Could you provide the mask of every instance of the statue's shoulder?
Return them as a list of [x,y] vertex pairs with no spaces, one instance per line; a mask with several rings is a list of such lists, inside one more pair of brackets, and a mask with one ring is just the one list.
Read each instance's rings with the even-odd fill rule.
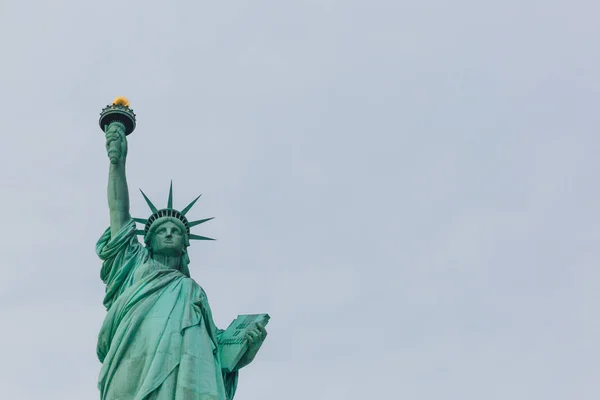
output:
[[200,284],[197,281],[190,277],[185,278],[189,281],[193,288],[194,292],[194,296],[198,301],[203,302],[207,304],[208,302],[207,294]]

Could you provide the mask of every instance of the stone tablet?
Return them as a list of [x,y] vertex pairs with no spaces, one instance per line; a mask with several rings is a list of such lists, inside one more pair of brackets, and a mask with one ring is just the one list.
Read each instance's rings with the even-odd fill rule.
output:
[[239,315],[220,336],[218,340],[222,369],[227,372],[234,371],[239,361],[245,353],[248,347],[247,338],[248,332],[255,328],[258,323],[261,323],[264,327],[268,322],[271,317],[267,314],[251,314],[249,315]]

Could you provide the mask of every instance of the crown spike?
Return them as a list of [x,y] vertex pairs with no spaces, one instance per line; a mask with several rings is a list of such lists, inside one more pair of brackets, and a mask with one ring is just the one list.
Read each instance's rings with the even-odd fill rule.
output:
[[172,180],[171,180],[169,192],[169,194],[167,208],[172,209],[173,207],[173,199],[172,184]]
[[200,194],[199,196],[192,201],[188,206],[184,208],[181,212],[182,215],[186,215],[187,212],[193,207],[196,202],[201,196]]
[[146,223],[147,225],[148,219],[138,218],[133,218],[134,221],[145,225]]
[[137,230],[135,231],[137,235],[144,236],[145,234],[145,230]]
[[209,218],[203,219],[202,220],[192,221],[188,223],[188,225],[190,228],[203,223],[211,220],[215,218],[213,217]]
[[142,194],[146,202],[153,213],[157,213],[158,211],[156,207],[154,205],[140,188],[140,191]]
[[217,240],[212,238],[197,235],[193,234],[189,234],[189,239],[194,240],[213,240],[211,241]]

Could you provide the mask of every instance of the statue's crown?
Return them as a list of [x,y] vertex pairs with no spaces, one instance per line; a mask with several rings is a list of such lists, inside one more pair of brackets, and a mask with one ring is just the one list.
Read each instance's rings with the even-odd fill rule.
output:
[[182,222],[190,239],[195,240],[214,240],[214,239],[189,233],[190,232],[190,228],[213,219],[214,217],[193,221],[188,221],[185,215],[194,205],[201,195],[197,197],[187,206],[183,210],[179,211],[173,208],[173,199],[172,182],[171,182],[167,204],[167,208],[158,210],[155,205],[150,200],[140,188],[140,190],[146,202],[153,213],[148,219],[134,218],[135,221],[144,225],[144,230],[135,230],[138,235],[146,236],[150,230],[151,226],[160,218],[167,217],[174,218]]
[[136,115],[130,107],[129,101],[124,97],[117,97],[111,104],[102,109],[99,122],[100,128],[104,131],[112,122],[121,122],[125,127],[125,134],[128,135],[134,131],[136,126]]

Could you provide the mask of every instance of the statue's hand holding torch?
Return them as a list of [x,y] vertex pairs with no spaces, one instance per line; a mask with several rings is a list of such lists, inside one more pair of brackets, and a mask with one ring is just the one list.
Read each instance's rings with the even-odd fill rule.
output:
[[105,133],[107,154],[112,164],[124,163],[127,155],[127,141],[126,136],[132,133],[135,128],[136,122],[135,115],[129,105],[129,101],[123,97],[117,97],[112,104],[105,107],[100,115],[100,126]]
[[112,164],[116,164],[120,161],[125,161],[127,154],[127,141],[125,133],[123,127],[116,123],[112,123],[108,128],[105,135],[106,139],[106,146],[107,154]]

